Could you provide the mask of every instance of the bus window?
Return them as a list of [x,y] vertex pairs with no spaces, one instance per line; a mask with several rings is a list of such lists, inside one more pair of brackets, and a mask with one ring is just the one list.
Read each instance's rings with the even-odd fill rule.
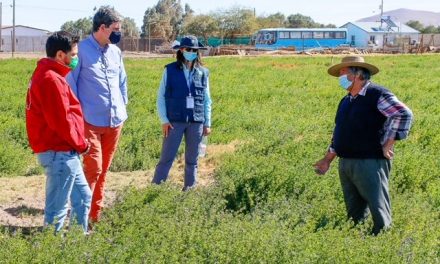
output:
[[301,39],[301,32],[290,32],[290,38],[293,39]]
[[335,32],[325,32],[324,34],[324,38],[328,39],[332,39],[335,38]]
[[324,38],[324,32],[313,32],[313,38],[317,39],[321,39]]
[[335,38],[341,39],[345,39],[346,37],[345,32],[335,32]]
[[313,32],[302,32],[302,38],[305,39],[309,39],[313,38]]
[[286,39],[290,38],[290,36],[289,32],[285,32],[281,31],[280,33],[279,31],[279,38],[282,39]]

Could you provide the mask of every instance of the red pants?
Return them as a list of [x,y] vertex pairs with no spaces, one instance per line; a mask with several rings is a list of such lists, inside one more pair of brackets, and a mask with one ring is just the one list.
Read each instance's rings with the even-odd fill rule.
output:
[[85,135],[91,145],[89,152],[83,156],[84,172],[93,196],[89,216],[90,221],[97,222],[99,219],[104,200],[104,194],[106,174],[111,164],[118,142],[122,128],[122,125],[114,128],[110,127],[99,127],[86,123],[85,124]]

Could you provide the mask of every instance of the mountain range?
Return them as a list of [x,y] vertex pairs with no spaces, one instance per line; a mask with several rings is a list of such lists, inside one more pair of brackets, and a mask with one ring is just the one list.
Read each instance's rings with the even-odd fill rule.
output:
[[[407,23],[408,21],[413,20],[418,21],[424,25],[425,27],[431,25],[436,26],[440,26],[440,13],[428,11],[424,11],[407,9],[401,8],[403,9],[398,9],[384,12],[383,15],[386,16],[390,16],[392,20],[396,20],[403,23]],[[359,22],[369,22],[380,21],[380,14],[368,17],[357,20]]]

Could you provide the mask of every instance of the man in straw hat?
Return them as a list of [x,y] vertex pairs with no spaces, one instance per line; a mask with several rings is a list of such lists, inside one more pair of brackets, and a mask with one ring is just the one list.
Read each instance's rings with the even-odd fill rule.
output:
[[314,164],[316,173],[322,175],[326,173],[335,157],[339,156],[339,175],[348,215],[356,224],[364,220],[371,211],[374,225],[372,232],[375,236],[383,229],[390,227],[391,223],[391,209],[388,182],[392,159],[394,155],[393,147],[396,140],[405,139],[408,135],[413,117],[411,110],[404,104],[398,100],[396,96],[385,88],[370,81],[370,77],[378,73],[379,69],[375,66],[365,62],[363,57],[357,56],[348,56],[343,58],[341,63],[331,66],[328,70],[329,74],[339,78],[339,84],[343,89],[348,91],[347,95],[343,97],[339,104],[336,115],[332,141],[324,157]]

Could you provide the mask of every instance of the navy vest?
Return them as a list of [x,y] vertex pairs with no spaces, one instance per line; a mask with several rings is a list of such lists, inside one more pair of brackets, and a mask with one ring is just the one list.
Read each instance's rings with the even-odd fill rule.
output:
[[387,118],[377,109],[378,98],[385,94],[390,94],[389,90],[375,84],[371,83],[367,88],[365,96],[359,95],[350,101],[350,96],[344,97],[339,104],[335,121],[336,124],[333,137],[333,146],[338,156],[344,158],[367,158],[382,159],[384,158],[382,150],[381,139],[384,133],[383,126]]
[[[167,79],[165,95],[167,117],[170,122],[197,122],[201,123],[205,122],[204,111],[205,89],[207,88],[208,70],[203,67],[196,67],[192,76],[191,87],[188,88],[187,82],[184,74],[183,67],[180,62],[175,62],[165,66],[167,71]],[[189,96],[189,91],[191,91],[191,96],[194,97],[194,109],[187,109],[186,104],[187,96]]]

